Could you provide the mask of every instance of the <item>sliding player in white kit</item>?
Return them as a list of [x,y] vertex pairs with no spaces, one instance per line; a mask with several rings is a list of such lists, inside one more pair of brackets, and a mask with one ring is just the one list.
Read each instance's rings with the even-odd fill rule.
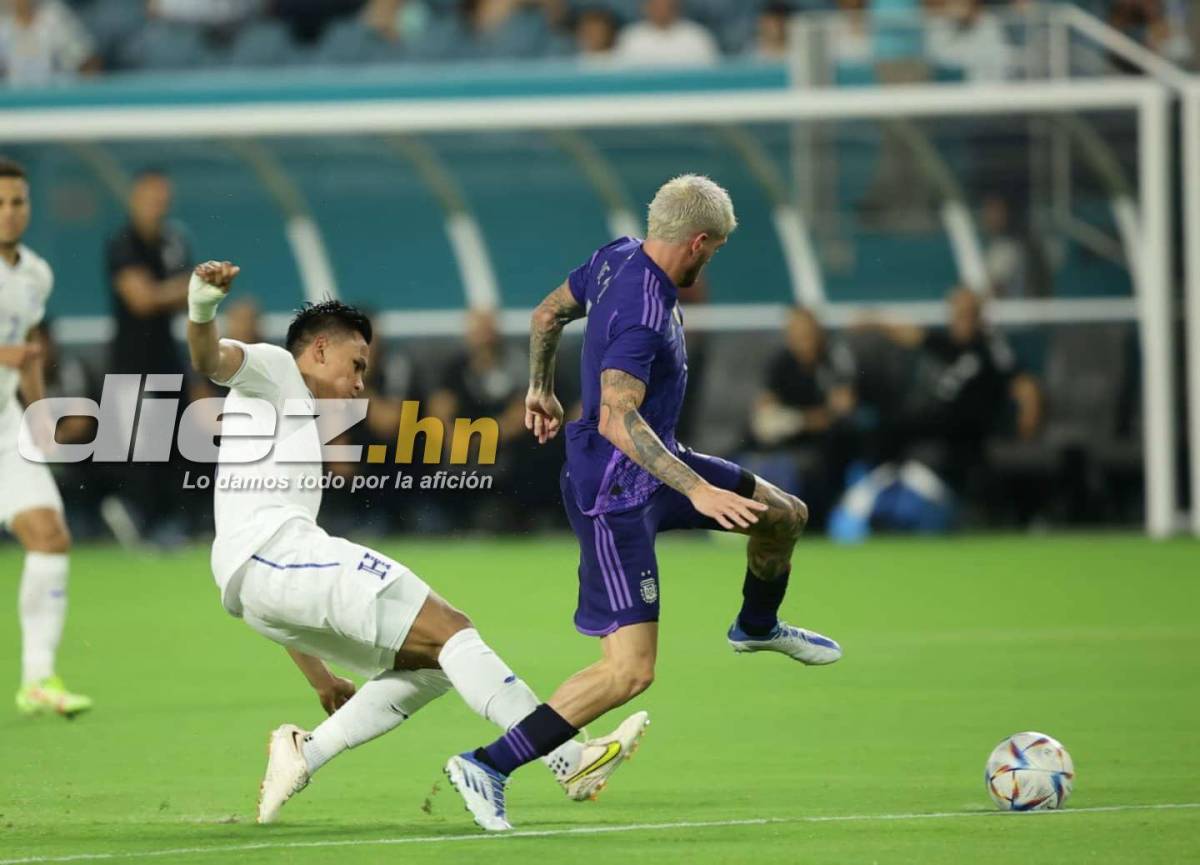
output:
[[[361,312],[334,300],[304,307],[290,324],[284,348],[219,339],[213,318],[239,269],[228,262],[208,262],[196,268],[189,289],[188,342],[194,369],[229,389],[214,497],[216,531],[211,564],[226,610],[263,635],[284,646],[317,693],[330,717],[309,733],[293,725],[283,725],[271,733],[268,764],[260,795],[258,822],[273,822],[284,802],[305,787],[313,774],[332,757],[391,730],[453,686],[472,709],[507,731],[539,707],[539,700],[484,642],[467,617],[443,600],[409,569],[380,552],[327,534],[315,523],[322,495],[316,482],[322,473],[320,439],[313,416],[317,400],[350,400],[361,394],[372,330]],[[611,736],[583,743],[569,742],[543,759],[570,798],[593,798],[640,739],[648,720],[641,711],[625,721]],[[328,660],[370,677],[361,689],[330,672]],[[268,455],[262,456],[263,440],[251,436],[272,429],[278,417],[280,430]],[[267,418],[267,427],[232,419]]]
[[21,242],[30,220],[30,188],[23,168],[0,157],[0,525],[12,532],[26,552],[20,587],[19,612],[22,636],[22,684],[16,695],[16,709],[23,714],[56,713],[70,718],[93,707],[90,698],[69,692],[55,672],[55,661],[66,618],[70,538],[63,515],[63,504],[52,475],[44,463],[25,460],[17,448],[23,413],[16,396],[18,388],[27,405],[44,398],[44,374],[39,346],[30,340],[30,332],[43,319],[45,304],[53,286],[53,274],[47,263]]

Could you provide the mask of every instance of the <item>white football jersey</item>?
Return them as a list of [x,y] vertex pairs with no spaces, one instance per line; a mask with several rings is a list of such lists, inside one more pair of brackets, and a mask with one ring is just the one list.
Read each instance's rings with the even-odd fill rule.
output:
[[[227,381],[213,381],[231,389],[225,401],[218,469],[214,481],[215,538],[210,562],[226,610],[240,616],[238,571],[286,522],[298,519],[315,525],[323,493],[318,485],[322,472],[322,453],[316,423],[310,418],[284,417],[288,401],[311,412],[315,402],[290,351],[265,343],[248,344],[226,339],[221,342],[240,346],[245,356],[241,368]],[[274,446],[266,457],[247,463],[247,457],[262,452],[263,438],[250,438],[268,431],[249,418],[252,399],[270,403],[275,412]]]
[[[25,343],[28,331],[43,320],[46,302],[53,288],[53,272],[44,259],[22,244],[18,248],[19,258],[15,266],[0,258],[0,345],[18,345]],[[20,379],[20,371],[0,364],[0,415],[14,403]]]

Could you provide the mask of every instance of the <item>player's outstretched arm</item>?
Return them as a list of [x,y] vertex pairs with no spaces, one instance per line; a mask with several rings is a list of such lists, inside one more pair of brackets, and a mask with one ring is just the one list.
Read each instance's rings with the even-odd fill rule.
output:
[[196,267],[189,283],[187,340],[193,368],[202,375],[223,382],[231,378],[241,366],[244,352],[237,345],[221,344],[215,321],[217,307],[227,294],[240,268],[228,262],[209,261]]
[[645,393],[645,385],[640,379],[622,370],[608,369],[601,372],[601,403],[599,423],[599,432],[641,467],[672,488],[687,496],[697,511],[716,520],[724,529],[747,528],[758,521],[757,513],[768,509],[766,505],[710,484],[668,449],[639,412]]
[[556,353],[563,328],[572,321],[585,316],[585,311],[575,299],[568,284],[564,282],[541,302],[533,313],[530,332],[530,383],[526,401],[525,425],[542,444],[554,437],[562,425],[563,409],[554,392]]

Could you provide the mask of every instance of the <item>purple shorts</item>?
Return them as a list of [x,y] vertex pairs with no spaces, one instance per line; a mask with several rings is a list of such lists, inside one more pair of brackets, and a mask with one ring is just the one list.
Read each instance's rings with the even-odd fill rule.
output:
[[[574,619],[577,630],[588,636],[605,636],[623,626],[659,620],[659,585],[655,546],[656,535],[660,532],[682,529],[723,530],[717,522],[698,513],[685,496],[665,485],[659,487],[643,505],[633,509],[590,517],[582,513],[577,504],[568,470],[565,465],[559,481],[569,521],[580,543],[578,606]],[[757,480],[751,472],[728,460],[684,450],[680,458],[709,483],[751,498]]]

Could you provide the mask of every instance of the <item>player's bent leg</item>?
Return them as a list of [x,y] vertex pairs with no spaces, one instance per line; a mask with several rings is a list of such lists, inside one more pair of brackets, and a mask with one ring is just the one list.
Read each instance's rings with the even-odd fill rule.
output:
[[[27,552],[21,579],[19,608],[22,633],[22,684],[15,701],[18,711],[23,714],[54,713],[71,718],[93,707],[92,699],[70,692],[55,671],[57,650],[64,630],[67,607],[70,538],[61,509],[55,506],[29,508],[15,515],[10,522],[11,531]],[[57,490],[52,489],[52,480],[42,479],[51,486],[45,497],[57,499]]]
[[793,550],[807,522],[808,509],[800,499],[783,491],[761,478],[755,477],[754,499],[768,505],[768,509],[760,515],[758,523],[743,531],[749,538],[747,549],[747,567],[743,587],[743,604],[727,635],[731,647],[738,652],[775,651],[809,665],[821,665],[837,662],[843,653],[835,640],[810,630],[793,626],[779,619],[778,612],[787,590]]
[[[550,754],[577,734],[579,726],[635,696],[651,684],[657,644],[657,623],[645,622],[616,630],[604,639],[604,658],[564,684],[549,703],[542,704],[490,745],[452,757],[446,765],[445,772],[479,827],[492,832],[510,829],[506,808],[506,788],[510,775],[519,767]],[[623,740],[632,751],[646,726],[645,716],[632,720],[628,730],[619,729],[615,743],[611,738],[593,749],[608,754],[593,757],[582,776],[575,778],[574,791],[583,798],[602,788],[607,779],[628,754],[621,754]]]
[[331,759],[343,752],[372,740],[397,727],[430,702],[445,693],[451,687],[448,679],[438,670],[384,671],[364,684],[350,700],[310,733],[288,723],[272,731],[268,744],[268,764],[260,788],[258,822],[266,824],[276,820],[283,804],[306,787],[314,774]]
[[614,708],[624,704],[649,688],[653,682],[657,650],[658,622],[643,622],[619,628],[601,639],[602,660],[577,673],[561,685],[549,702],[561,715],[577,727],[582,727]]

